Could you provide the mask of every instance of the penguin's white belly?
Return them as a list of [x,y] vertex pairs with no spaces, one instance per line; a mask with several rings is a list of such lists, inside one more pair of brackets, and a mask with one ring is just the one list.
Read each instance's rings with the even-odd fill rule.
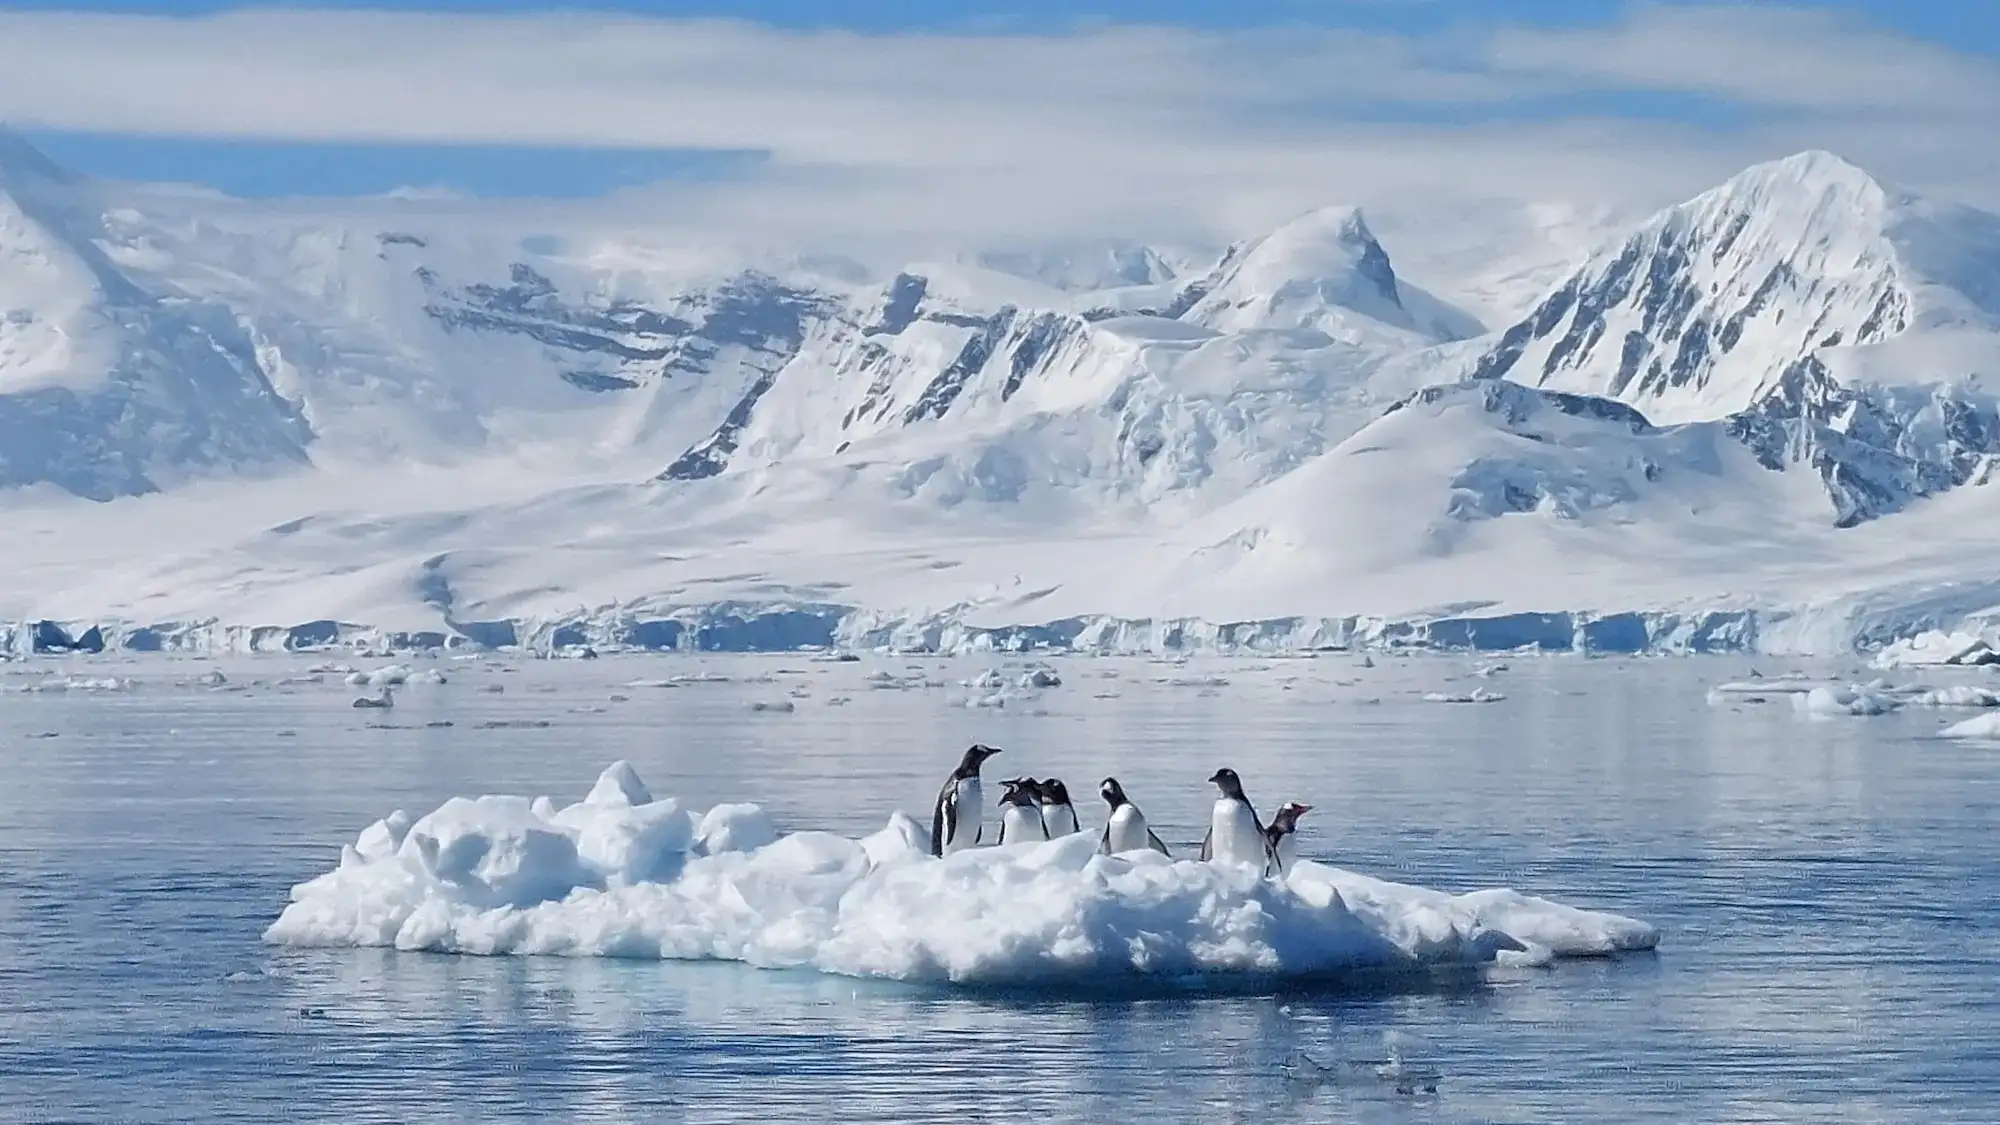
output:
[[1215,803],[1211,821],[1211,857],[1216,862],[1252,865],[1262,870],[1266,863],[1265,840],[1247,803],[1224,798]]
[[1124,804],[1112,813],[1108,822],[1108,851],[1113,854],[1146,849],[1150,847],[1148,838],[1149,826],[1140,810],[1129,804]]
[[1041,810],[1041,815],[1047,835],[1052,839],[1076,833],[1081,830],[1072,805],[1064,805],[1044,806]]
[[1002,829],[999,843],[1010,845],[1047,839],[1040,812],[1035,808],[1016,805],[1006,805],[1002,812]]
[[984,811],[981,781],[975,777],[958,781],[955,798],[955,825],[947,824],[947,834],[943,851],[948,855],[971,848],[978,844]]
[[1297,854],[1297,837],[1295,832],[1287,834],[1280,838],[1275,849],[1283,872],[1288,873],[1292,870]]

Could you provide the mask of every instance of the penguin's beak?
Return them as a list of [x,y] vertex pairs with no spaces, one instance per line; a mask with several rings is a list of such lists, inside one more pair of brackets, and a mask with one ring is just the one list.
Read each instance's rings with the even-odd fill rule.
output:
[[1224,779],[1224,772],[1218,769],[1207,781],[1218,784]]
[[1295,804],[1296,815],[1302,815],[1312,810],[1312,806],[1304,804]]

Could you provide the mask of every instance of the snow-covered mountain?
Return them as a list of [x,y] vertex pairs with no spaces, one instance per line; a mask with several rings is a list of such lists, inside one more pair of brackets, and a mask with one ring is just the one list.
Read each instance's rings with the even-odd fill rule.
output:
[[74,180],[20,143],[0,134],[0,487],[45,482],[90,499],[153,491],[191,473],[241,471],[304,460],[309,431],[294,405],[277,394],[256,360],[251,342],[225,306],[147,290],[121,271],[100,246],[102,217],[87,208]]
[[1652,218],[1618,243],[1592,256],[1522,319],[1498,334],[1471,374],[1629,402],[1657,422],[1724,420],[1769,468],[1806,464],[1823,476],[1840,524],[1862,522],[1973,478],[2000,448],[2000,414],[1995,413],[1996,333],[2000,333],[2000,216],[1937,204],[1885,185],[1829,152],[1808,152],[1748,170],[1720,186]]
[[[1411,280],[1359,209],[1327,206],[1213,253],[1116,239],[955,249],[918,259],[730,249],[601,215],[529,228],[481,205],[383,205],[337,213],[83,180],[0,135],[0,501],[22,550],[3,616],[105,624],[120,636],[331,635],[348,625],[443,636],[691,643],[694,625],[764,645],[830,640],[1161,645],[1235,634],[1301,645],[1360,636],[1468,636],[1395,622],[1650,613],[1638,647],[1754,643],[1746,620],[1797,620],[1801,594],[1902,607],[1887,559],[1911,540],[1992,513],[1985,484],[2000,456],[2000,219],[1891,188],[1824,152],[1763,164],[1552,271],[1548,247],[1584,242],[1602,218],[1552,204],[1511,220],[1489,251],[1427,247],[1420,260],[1473,271]],[[1958,531],[1919,569],[1945,582],[1978,533]],[[1528,310],[1495,331],[1433,292],[1474,293],[1482,310]],[[1967,614],[1988,604],[1974,582],[1948,602]],[[1422,216],[1393,216],[1386,229],[1417,231]]]

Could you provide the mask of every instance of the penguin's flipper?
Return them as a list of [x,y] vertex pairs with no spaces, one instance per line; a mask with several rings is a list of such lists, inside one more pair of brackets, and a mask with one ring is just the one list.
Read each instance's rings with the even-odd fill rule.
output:
[[1147,834],[1147,840],[1149,847],[1163,855],[1171,855],[1167,845],[1149,828]]
[[1111,827],[1108,821],[1100,836],[1100,842],[1098,850],[1100,854],[1111,855],[1110,844],[1110,839]]
[[1266,862],[1265,873],[1266,877],[1273,875],[1284,876],[1283,862],[1278,853],[1275,844],[1266,838]]
[[956,781],[949,781],[941,792],[935,807],[932,834],[931,854],[935,857],[943,857],[944,847],[948,843],[947,824],[948,819],[955,827],[956,815]]
[[1200,849],[1199,856],[1200,860],[1205,862],[1212,860],[1212,844],[1213,830],[1212,826],[1204,836]]

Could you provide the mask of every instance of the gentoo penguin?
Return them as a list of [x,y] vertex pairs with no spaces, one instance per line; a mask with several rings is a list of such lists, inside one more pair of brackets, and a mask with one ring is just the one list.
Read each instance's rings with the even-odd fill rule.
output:
[[998,803],[1001,809],[1001,827],[998,841],[999,845],[1016,844],[1032,840],[1045,840],[1049,838],[1040,810],[1036,803],[1034,788],[1036,784],[1032,777],[1003,781],[1004,791]]
[[1243,791],[1238,775],[1231,769],[1221,768],[1209,780],[1217,786],[1221,794],[1213,806],[1210,828],[1202,843],[1201,860],[1249,865],[1267,871],[1272,859],[1269,842],[1262,825]]
[[1116,854],[1149,848],[1164,855],[1170,855],[1169,849],[1150,829],[1141,810],[1129,801],[1120,784],[1115,778],[1106,777],[1100,785],[1100,793],[1110,806],[1110,813],[1100,841],[1100,851],[1106,854]]
[[1059,778],[1049,778],[1041,781],[1036,788],[1036,795],[1046,832],[1049,838],[1063,837],[1080,831],[1080,824],[1065,785]]
[[1296,857],[1297,844],[1296,831],[1298,818],[1310,810],[1311,806],[1296,802],[1289,802],[1276,811],[1271,823],[1265,830],[1276,873],[1282,875],[1290,868]]
[[934,808],[931,854],[939,857],[967,849],[979,843],[983,824],[983,798],[979,771],[985,760],[1001,750],[974,743],[964,754],[959,765],[947,779],[938,796]]

